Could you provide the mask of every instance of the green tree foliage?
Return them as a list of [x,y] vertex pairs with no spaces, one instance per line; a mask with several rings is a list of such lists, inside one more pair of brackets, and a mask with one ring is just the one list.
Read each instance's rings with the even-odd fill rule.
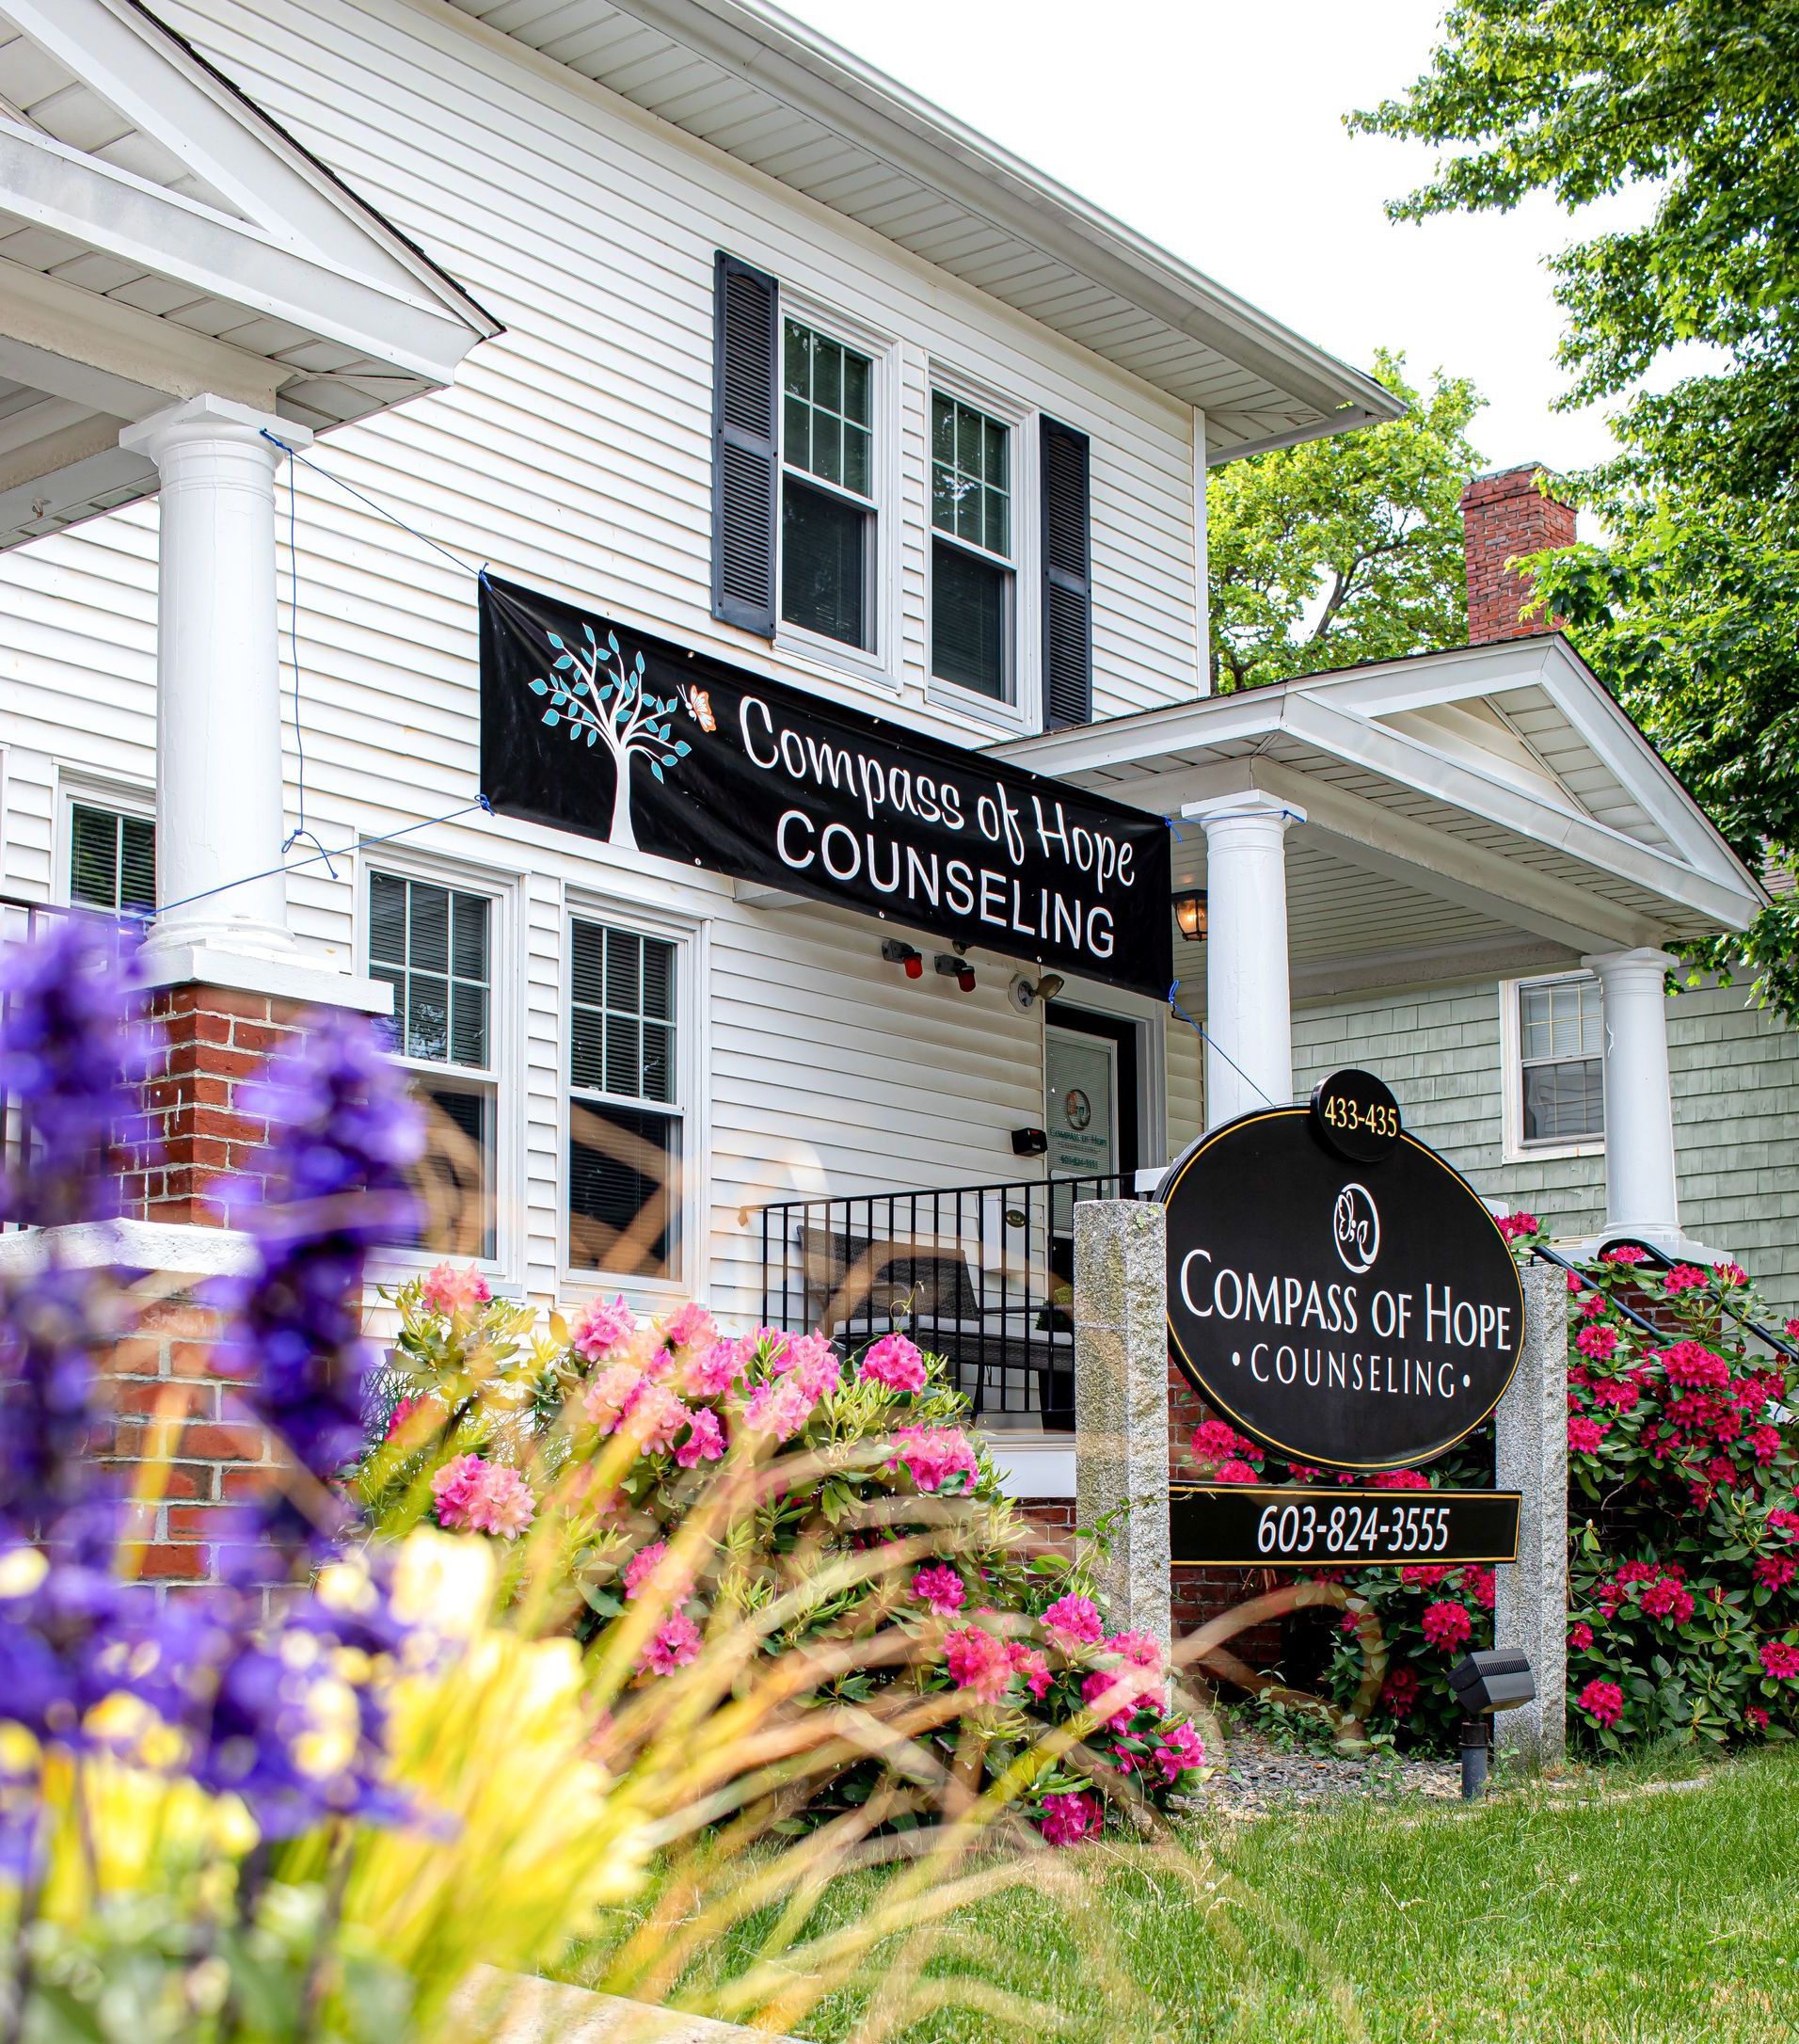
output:
[[[1581,240],[1549,262],[1568,321],[1560,355],[1570,375],[1567,407],[1616,397],[1620,456],[1575,484],[1611,537],[1536,563],[1537,592],[1750,865],[1799,856],[1799,0],[1466,0],[1448,10],[1431,69],[1402,96],[1351,119],[1353,127],[1451,147],[1433,180],[1391,209],[1399,217],[1510,207],[1531,191],[1547,190],[1570,210],[1639,184],[1655,198],[1646,224]],[[1736,958],[1752,966],[1762,1001],[1799,1016],[1799,902],[1787,896],[1765,912],[1743,940],[1693,947],[1695,962],[1727,973]],[[1664,391],[1639,389],[1645,372],[1661,362],[1692,369]]]
[[1481,463],[1464,430],[1482,402],[1468,380],[1435,375],[1427,395],[1406,381],[1403,356],[1381,353],[1375,373],[1409,408],[1400,420],[1230,463],[1208,479],[1207,501],[1213,679],[1225,692],[1310,672],[1461,644],[1466,634],[1464,554],[1458,496],[1468,474]]

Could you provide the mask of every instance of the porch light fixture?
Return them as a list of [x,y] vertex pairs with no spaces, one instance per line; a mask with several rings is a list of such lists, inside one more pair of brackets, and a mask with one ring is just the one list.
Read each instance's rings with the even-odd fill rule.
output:
[[938,975],[955,979],[960,989],[964,993],[973,992],[977,983],[974,968],[965,958],[953,953],[937,953],[933,961],[934,970]]
[[1190,941],[1205,941],[1208,932],[1207,894],[1203,891],[1190,891],[1174,896],[1173,903],[1177,924],[1184,939]]
[[890,938],[883,941],[881,955],[884,962],[902,965],[907,979],[917,980],[923,976],[923,957],[916,949],[896,939]]

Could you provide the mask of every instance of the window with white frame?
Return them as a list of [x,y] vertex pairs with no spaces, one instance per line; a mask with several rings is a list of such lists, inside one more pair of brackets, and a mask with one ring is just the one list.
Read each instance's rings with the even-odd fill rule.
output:
[[684,1116],[678,1048],[681,947],[674,940],[579,917],[571,922],[569,994],[569,1127],[566,1197],[569,1267],[614,1275],[673,1280],[680,1278]]
[[781,615],[784,621],[860,650],[874,649],[876,530],[872,358],[796,319],[783,322],[781,562]]
[[1011,701],[1014,692],[1015,573],[1011,431],[1007,424],[954,395],[934,390],[931,395],[931,676],[1000,701]]
[[414,1075],[414,1093],[427,1112],[426,1148],[416,1176],[423,1215],[412,1245],[433,1254],[492,1260],[496,1255],[496,1163],[499,1079],[494,1038],[495,898],[480,892],[390,871],[372,870],[368,879],[368,976],[392,986],[394,1006],[389,1034],[391,1051]]
[[1520,982],[1516,988],[1517,1078],[1520,1142],[1524,1148],[1572,1143],[1603,1136],[1603,1023],[1600,982],[1589,974]]
[[155,904],[155,826],[148,818],[118,811],[92,802],[75,801],[70,805],[69,901],[72,903],[112,911],[150,911]]

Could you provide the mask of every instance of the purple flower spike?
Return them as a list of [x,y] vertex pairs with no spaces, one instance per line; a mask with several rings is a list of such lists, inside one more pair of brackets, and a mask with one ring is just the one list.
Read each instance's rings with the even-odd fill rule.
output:
[[[245,1397],[258,1417],[316,1479],[326,1483],[355,1458],[362,1443],[364,1385],[373,1359],[361,1333],[363,1270],[369,1249],[404,1238],[416,1223],[418,1205],[405,1174],[422,1150],[422,1122],[401,1071],[383,1054],[366,1019],[334,1013],[310,1021],[301,1049],[281,1062],[246,1108],[271,1126],[270,1185],[247,1222],[259,1250],[254,1272],[215,1287],[212,1296],[232,1315],[227,1366],[250,1380]],[[280,1547],[310,1546],[335,1528],[306,1522],[293,1506],[276,1498],[267,1506],[265,1530]]]
[[22,1160],[0,1180],[0,1211],[12,1220],[45,1227],[115,1216],[119,1208],[119,1181],[105,1165],[110,1144],[142,1139],[145,1125],[135,1090],[150,1068],[151,1039],[148,1030],[126,1019],[136,984],[135,966],[120,928],[103,918],[71,916],[28,944],[11,946],[0,960],[0,1093],[20,1100],[29,1139]]

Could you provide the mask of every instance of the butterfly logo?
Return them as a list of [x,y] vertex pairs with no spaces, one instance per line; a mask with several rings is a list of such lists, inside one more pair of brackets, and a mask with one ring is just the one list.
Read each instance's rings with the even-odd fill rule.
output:
[[681,690],[685,708],[705,733],[713,733],[716,729],[716,720],[706,690],[687,685]]

